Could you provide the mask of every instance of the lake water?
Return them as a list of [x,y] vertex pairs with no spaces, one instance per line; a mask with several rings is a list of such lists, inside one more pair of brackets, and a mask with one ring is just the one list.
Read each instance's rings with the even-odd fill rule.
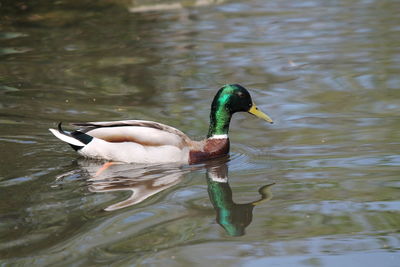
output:
[[[189,266],[400,266],[400,178],[400,2],[396,0],[325,1],[321,0],[297,1],[121,1],[116,0],[95,4],[90,1],[57,1],[49,5],[26,1],[9,1],[0,7],[0,265],[73,266],[113,265]],[[116,165],[96,176],[101,163],[80,158],[69,146],[56,139],[47,129],[61,122],[74,122],[135,119],[155,120],[176,127],[198,140],[207,134],[210,103],[218,88],[227,83],[239,83],[249,89],[257,105],[274,119],[275,124],[270,125],[247,114],[235,114],[231,126],[231,157],[192,166],[160,165],[156,166]],[[228,183],[214,179],[216,174],[228,179]]]

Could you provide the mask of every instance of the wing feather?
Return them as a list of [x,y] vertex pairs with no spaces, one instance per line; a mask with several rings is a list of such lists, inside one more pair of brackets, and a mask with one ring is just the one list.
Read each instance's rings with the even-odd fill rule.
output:
[[133,142],[148,146],[174,145],[175,146],[181,147],[189,145],[191,142],[190,138],[185,134],[179,130],[173,127],[160,123],[150,121],[138,120],[126,120],[122,121],[89,122],[83,123],[74,123],[72,124],[81,128],[78,130],[94,137],[102,139],[109,142]]

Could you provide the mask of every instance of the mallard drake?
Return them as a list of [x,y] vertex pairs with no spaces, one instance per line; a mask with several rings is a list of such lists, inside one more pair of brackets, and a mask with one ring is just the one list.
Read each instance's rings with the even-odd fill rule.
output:
[[253,102],[249,93],[245,88],[237,84],[230,84],[222,87],[215,96],[211,105],[210,124],[207,138],[201,141],[194,141],[178,129],[156,122],[140,120],[131,120],[100,122],[74,123],[72,124],[81,128],[72,132],[63,131],[60,122],[57,129],[48,129],[59,139],[70,144],[72,148],[85,157],[105,160],[114,162],[137,163],[170,163],[174,162],[188,164],[192,164],[229,154],[229,141],[228,134],[230,121],[233,114],[237,112],[248,112],[273,124],[272,118],[259,110]]

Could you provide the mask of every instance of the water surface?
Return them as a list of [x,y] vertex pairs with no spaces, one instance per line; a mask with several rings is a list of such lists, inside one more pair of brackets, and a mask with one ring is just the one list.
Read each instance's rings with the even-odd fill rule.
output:
[[[267,266],[398,266],[400,215],[399,189],[400,145],[400,22],[398,1],[354,1],[338,2],[314,0],[301,2],[252,0],[248,1],[154,1],[154,5],[111,0],[101,5],[85,1],[48,4],[12,3],[0,6],[0,263],[7,265],[117,265],[142,265],[185,266],[189,264],[209,266]],[[235,115],[231,127],[231,154],[229,158],[193,166],[160,165],[156,166],[114,165],[100,176],[94,176],[102,163],[81,159],[70,148],[53,137],[47,129],[60,122],[136,119],[154,120],[177,127],[195,139],[202,139],[207,133],[210,102],[217,89],[227,83],[239,83],[249,89],[257,105],[275,120],[274,126],[245,114]],[[213,173],[221,173],[220,181]]]

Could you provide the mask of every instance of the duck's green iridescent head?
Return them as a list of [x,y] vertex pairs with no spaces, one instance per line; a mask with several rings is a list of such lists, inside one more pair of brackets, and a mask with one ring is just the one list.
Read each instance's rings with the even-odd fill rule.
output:
[[229,84],[222,87],[217,93],[213,101],[211,106],[210,121],[210,125],[209,132],[207,137],[210,137],[214,135],[224,135],[228,134],[229,129],[229,125],[231,117],[235,112],[248,112],[271,123],[273,122],[271,118],[267,115],[260,111],[253,102],[249,93],[245,88],[238,84]]

